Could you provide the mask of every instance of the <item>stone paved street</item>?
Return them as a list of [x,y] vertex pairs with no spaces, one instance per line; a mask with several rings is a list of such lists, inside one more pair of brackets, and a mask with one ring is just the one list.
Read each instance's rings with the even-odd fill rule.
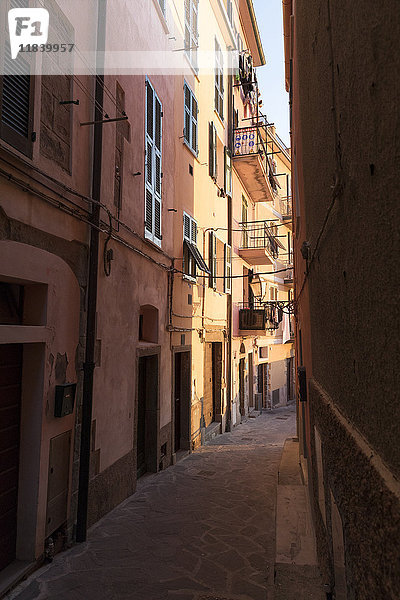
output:
[[275,549],[275,506],[278,468],[285,439],[295,435],[295,406],[290,406],[249,420],[230,433],[222,435],[164,472],[142,478],[135,494],[103,519],[90,530],[87,543],[56,556],[53,563],[44,567],[8,596],[22,600],[40,599],[77,600],[269,600],[273,598]]

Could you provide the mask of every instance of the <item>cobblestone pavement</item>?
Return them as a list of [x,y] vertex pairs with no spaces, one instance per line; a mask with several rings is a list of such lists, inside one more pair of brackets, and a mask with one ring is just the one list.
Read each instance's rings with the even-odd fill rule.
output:
[[89,531],[88,541],[56,556],[53,562],[38,571],[9,595],[8,599],[110,600],[269,600],[273,598],[275,547],[275,510],[278,467],[285,439],[295,435],[295,406],[290,406],[248,420],[231,432],[217,437],[210,443],[163,472],[142,478],[135,494],[105,517]]

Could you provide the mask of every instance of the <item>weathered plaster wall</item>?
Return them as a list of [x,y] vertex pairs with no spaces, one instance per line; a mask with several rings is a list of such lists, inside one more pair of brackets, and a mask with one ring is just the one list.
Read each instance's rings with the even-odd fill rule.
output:
[[[397,400],[395,356],[399,353],[398,327],[399,313],[396,303],[400,288],[396,269],[389,257],[399,256],[400,240],[398,229],[398,199],[395,192],[399,151],[394,133],[399,127],[398,109],[399,93],[396,59],[400,16],[396,2],[365,2],[361,12],[355,3],[339,5],[321,1],[311,7],[296,3],[296,17],[298,40],[297,57],[300,81],[300,105],[303,134],[304,192],[307,205],[307,238],[315,243],[332,198],[336,200],[310,276],[314,375],[324,386],[340,407],[366,436],[396,473],[400,475],[400,454],[396,436],[400,407]],[[371,413],[380,415],[371,420]]]
[[[400,520],[400,487],[398,482],[350,422],[342,417],[319,384],[311,379],[309,388],[312,417],[312,425],[317,424],[320,432],[323,431],[323,444],[322,459],[324,480],[327,538],[325,532],[325,526],[320,510],[316,510],[319,548],[327,564],[331,565],[333,561],[332,525],[330,490],[334,496],[343,525],[343,531],[348,600],[372,599],[377,600],[394,600],[400,597],[400,551],[398,543],[398,524]],[[314,496],[318,498],[318,477],[316,461],[313,461]],[[325,565],[325,579],[329,582],[329,573]]]
[[[393,260],[400,252],[398,201],[396,192],[399,152],[399,79],[397,63],[400,15],[396,1],[353,3],[320,1],[312,3],[295,2],[294,79],[294,153],[298,175],[296,211],[297,215],[297,250],[303,241],[310,242],[312,254],[318,246],[299,305],[298,324],[302,331],[303,363],[307,365],[311,421],[309,444],[313,453],[312,468],[318,538],[321,559],[328,579],[332,568],[332,541],[330,507],[330,489],[334,497],[342,520],[348,599],[399,598],[400,553],[398,549],[399,495],[393,492],[390,484],[400,473],[400,452],[397,438],[400,410],[396,369],[399,353],[399,312],[397,300],[400,290],[397,268]],[[318,504],[318,478],[314,444],[314,424],[321,435],[327,519],[326,530]],[[297,252],[297,292],[301,289],[306,263]],[[387,477],[382,477],[374,462],[375,456],[387,470]],[[360,451],[359,439],[364,439],[371,454]]]

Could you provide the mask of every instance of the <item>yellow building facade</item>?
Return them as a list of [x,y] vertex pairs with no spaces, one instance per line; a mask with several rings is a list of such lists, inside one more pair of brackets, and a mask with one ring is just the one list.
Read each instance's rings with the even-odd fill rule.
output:
[[[175,269],[171,284],[172,303],[170,325],[173,360],[172,404],[175,451],[191,449],[236,425],[255,408],[261,409],[284,404],[293,397],[292,339],[289,314],[279,309],[276,302],[287,303],[291,298],[290,164],[289,151],[260,113],[255,68],[264,64],[265,60],[252,2],[186,1],[173,6],[179,10],[175,26],[181,29],[187,70],[182,78],[177,77],[176,96],[182,99],[176,110],[176,187],[174,223],[174,243]],[[262,294],[255,297],[252,290],[258,280]],[[258,330],[248,319],[261,318],[261,326]],[[246,134],[256,140],[252,147]],[[235,148],[240,135],[240,148]]]

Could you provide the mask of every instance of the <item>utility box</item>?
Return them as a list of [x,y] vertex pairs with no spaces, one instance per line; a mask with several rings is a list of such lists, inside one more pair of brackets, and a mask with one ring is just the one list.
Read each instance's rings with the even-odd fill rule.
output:
[[76,383],[65,383],[67,384],[56,385],[55,392],[55,401],[54,416],[59,418],[73,413],[75,397],[76,387]]

